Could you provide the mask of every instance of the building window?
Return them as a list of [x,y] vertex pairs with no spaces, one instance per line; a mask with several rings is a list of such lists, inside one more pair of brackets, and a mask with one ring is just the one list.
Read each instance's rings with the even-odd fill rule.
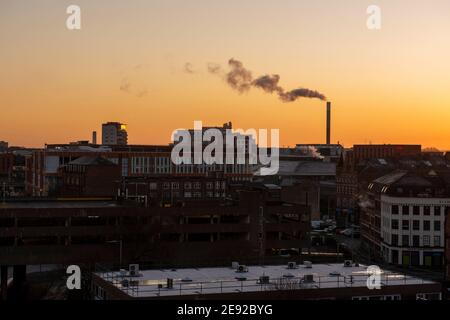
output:
[[184,195],[185,198],[191,198],[192,196],[191,192],[185,192]]
[[402,230],[409,230],[409,220],[403,220],[402,223]]
[[413,230],[420,230],[420,221],[418,220],[413,220]]
[[423,211],[424,211],[424,215],[427,216],[431,215],[430,214],[430,206],[424,206]]
[[163,189],[168,190],[166,189],[170,189],[170,183],[166,182],[164,182],[163,185]]
[[403,207],[402,205],[402,215],[409,215],[409,206],[404,205]]
[[428,220],[424,220],[423,223],[423,230],[426,231],[430,231],[430,221]]
[[399,228],[399,221],[395,219],[392,219],[391,224],[392,229],[394,230],[398,230]]
[[399,208],[398,205],[392,205],[391,211],[393,215],[394,213],[396,216],[399,212]]
[[184,185],[184,189],[191,189],[191,183],[190,182],[186,182]]
[[434,215],[436,216],[440,216],[441,214],[441,207],[437,206],[435,206],[434,209]]
[[416,294],[416,300],[441,300],[442,298],[441,293],[420,293]]
[[391,237],[391,245],[398,246],[398,235],[396,234],[392,234]]
[[419,247],[420,245],[420,236],[416,235],[414,235],[413,238],[413,246],[415,247]]
[[155,182],[151,182],[149,185],[149,189],[152,190],[156,190],[157,188],[157,183]]
[[207,182],[206,185],[206,189],[210,190],[213,189],[213,183],[211,182]]
[[416,215],[420,215],[420,207],[418,206],[414,206],[413,209],[413,214]]
[[179,183],[175,182],[172,182],[172,189],[177,190],[179,189]]
[[430,236],[426,235],[424,235],[423,238],[423,246],[429,246],[430,244]]
[[407,235],[403,235],[402,238],[402,246],[409,246],[409,236]]
[[434,221],[434,231],[439,231],[441,230],[441,226],[440,221]]
[[439,247],[441,245],[440,240],[440,236],[434,236],[433,242],[435,247]]
[[193,185],[194,189],[201,189],[201,183],[199,182],[195,182]]

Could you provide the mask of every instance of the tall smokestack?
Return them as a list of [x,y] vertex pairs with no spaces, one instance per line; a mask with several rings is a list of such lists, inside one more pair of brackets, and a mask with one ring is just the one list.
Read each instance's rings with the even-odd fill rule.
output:
[[331,102],[327,102],[327,106],[326,125],[326,144],[331,144]]
[[95,144],[96,146],[97,142],[97,133],[98,132],[94,131],[92,133],[92,144]]

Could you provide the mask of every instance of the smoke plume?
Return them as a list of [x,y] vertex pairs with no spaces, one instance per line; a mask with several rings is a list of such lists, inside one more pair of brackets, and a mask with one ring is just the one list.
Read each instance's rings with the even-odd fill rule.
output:
[[260,88],[266,92],[269,93],[277,92],[278,94],[282,94],[283,90],[278,84],[280,77],[279,75],[265,75],[258,78],[252,82],[252,85],[256,87]]
[[184,65],[183,70],[185,73],[191,74],[194,74],[195,72],[193,66],[190,62],[186,62]]
[[242,93],[249,90],[251,88],[252,78],[252,73],[243,66],[242,62],[231,58],[228,63],[231,69],[231,71],[227,73],[226,78],[227,83],[234,89]]
[[213,74],[217,74],[215,75],[222,73],[222,70],[220,65],[215,63],[208,63],[207,68],[209,73]]
[[317,91],[304,88],[299,88],[287,92],[283,92],[279,95],[281,100],[285,102],[292,102],[296,100],[301,97],[312,98],[316,98],[322,100],[326,100],[326,97],[322,94]]
[[[266,75],[261,76],[253,80],[252,72],[244,67],[243,63],[233,58],[228,61],[230,71],[224,75],[225,80],[230,87],[236,90],[240,93],[248,92],[253,87],[261,89],[265,92],[271,94],[276,93],[283,102],[293,102],[300,98],[314,98],[322,100],[326,100],[326,96],[316,90],[312,90],[305,88],[299,88],[287,91],[279,85],[280,77],[278,74]],[[221,66],[217,64],[209,63],[207,67],[209,73],[217,75],[222,75],[222,71]]]
[[322,159],[324,158],[315,146],[300,146],[299,148],[302,153],[316,159]]

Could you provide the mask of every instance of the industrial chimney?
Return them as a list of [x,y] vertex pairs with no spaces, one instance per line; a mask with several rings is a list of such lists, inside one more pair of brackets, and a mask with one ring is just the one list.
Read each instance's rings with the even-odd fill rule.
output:
[[327,106],[326,123],[326,143],[327,145],[331,144],[331,102],[327,102]]
[[92,133],[92,144],[96,145],[97,143],[97,133],[98,132],[94,131]]

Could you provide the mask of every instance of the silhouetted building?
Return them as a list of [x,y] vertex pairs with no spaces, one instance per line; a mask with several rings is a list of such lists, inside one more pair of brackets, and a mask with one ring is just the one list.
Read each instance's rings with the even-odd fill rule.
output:
[[60,186],[57,192],[60,196],[94,197],[103,196],[112,197],[116,195],[117,193],[116,185],[121,178],[121,168],[116,164],[107,159],[98,156],[96,157],[83,156],[76,159],[61,167],[60,168]]
[[349,224],[359,224],[359,203],[362,195],[365,191],[369,182],[390,172],[398,168],[411,168],[410,162],[414,163],[415,159],[420,160],[421,154],[421,145],[356,145],[351,149],[347,149],[342,153],[336,169],[336,218],[339,226],[344,227]]
[[0,141],[0,153],[3,152],[9,151],[8,150],[8,142],[4,141]]
[[227,181],[220,172],[215,173],[211,172],[208,176],[188,176],[166,175],[150,175],[143,177],[126,177],[116,184],[117,192],[123,196],[130,198],[135,198],[146,203],[150,206],[153,205],[183,206],[186,202],[197,201],[207,201],[225,199],[227,195],[228,187]]
[[0,205],[0,261],[11,265],[95,262],[111,261],[119,263],[119,249],[108,242],[121,239],[123,243],[123,263],[137,262],[155,266],[217,265],[230,263],[236,259],[248,264],[274,260],[279,261],[278,251],[282,249],[296,250],[298,256],[306,242],[305,236],[309,229],[308,209],[304,206],[280,201],[279,196],[264,189],[238,190],[232,200],[190,201],[181,206],[150,206],[146,207],[144,203],[132,202],[122,199],[118,201],[90,201],[84,200],[34,201],[10,202]]
[[126,129],[126,125],[118,122],[110,122],[102,124],[102,145],[128,145],[128,135]]

